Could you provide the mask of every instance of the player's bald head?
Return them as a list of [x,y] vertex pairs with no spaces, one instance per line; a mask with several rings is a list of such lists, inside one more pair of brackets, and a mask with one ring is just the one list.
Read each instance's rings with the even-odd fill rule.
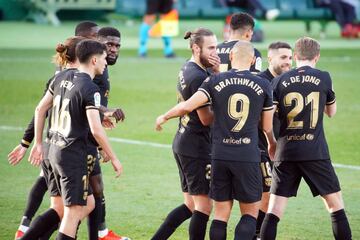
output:
[[250,42],[242,40],[239,40],[233,47],[231,51],[232,57],[232,61],[238,61],[242,63],[251,63],[254,57],[254,48],[252,44]]

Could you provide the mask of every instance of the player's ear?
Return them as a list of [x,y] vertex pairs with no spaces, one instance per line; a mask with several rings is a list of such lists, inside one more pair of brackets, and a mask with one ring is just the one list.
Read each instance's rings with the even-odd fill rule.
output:
[[200,54],[200,50],[201,50],[199,46],[196,44],[193,45],[194,52],[196,55]]

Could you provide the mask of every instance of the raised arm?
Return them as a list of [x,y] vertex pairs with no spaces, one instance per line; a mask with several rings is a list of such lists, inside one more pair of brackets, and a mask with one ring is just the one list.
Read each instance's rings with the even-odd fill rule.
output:
[[184,115],[191,112],[201,106],[207,102],[208,102],[208,99],[206,95],[202,91],[198,91],[192,96],[187,101],[181,102],[176,105],[167,112],[164,114],[157,117],[156,121],[156,125],[155,127],[157,131],[161,131],[162,129],[161,125],[165,123],[170,119]]

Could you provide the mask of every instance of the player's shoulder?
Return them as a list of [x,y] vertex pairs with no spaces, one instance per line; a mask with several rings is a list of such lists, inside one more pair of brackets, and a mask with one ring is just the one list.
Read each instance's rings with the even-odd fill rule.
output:
[[237,40],[233,40],[231,41],[225,41],[221,43],[220,42],[217,46],[217,53],[220,54],[229,54],[232,48],[237,42]]
[[208,75],[206,71],[207,70],[202,69],[199,65],[194,62],[190,61],[187,61],[183,66],[180,72],[180,73],[186,82],[190,82],[197,79],[201,79],[204,80]]

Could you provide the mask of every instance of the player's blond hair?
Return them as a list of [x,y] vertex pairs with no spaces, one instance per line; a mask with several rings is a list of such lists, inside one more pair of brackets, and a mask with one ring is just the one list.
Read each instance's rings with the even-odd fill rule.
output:
[[75,50],[77,43],[87,38],[76,36],[75,37],[71,37],[67,39],[66,39],[64,43],[59,43],[56,47],[56,53],[53,57],[53,63],[60,67],[65,67],[67,63],[74,63],[76,59]]
[[320,54],[320,44],[316,40],[309,37],[303,37],[299,39],[298,39],[295,44],[295,48],[294,51],[296,55],[298,60],[312,60]]

